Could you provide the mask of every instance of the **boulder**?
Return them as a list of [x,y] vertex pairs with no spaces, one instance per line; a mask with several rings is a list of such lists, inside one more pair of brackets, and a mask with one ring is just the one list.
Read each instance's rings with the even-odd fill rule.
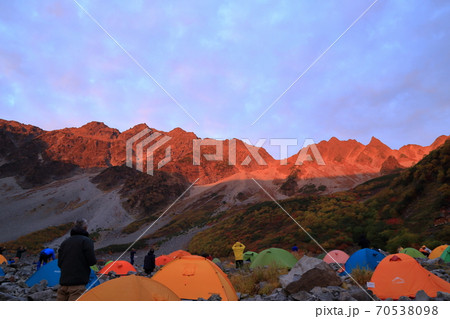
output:
[[49,289],[47,290],[46,290],[34,293],[28,296],[28,300],[35,301],[47,301],[56,300],[56,295],[54,291],[50,289]]
[[350,295],[347,291],[343,291],[345,292],[341,292],[339,297],[338,300],[339,301],[358,301]]
[[25,298],[17,297],[13,295],[1,292],[0,293],[0,301],[26,301],[26,299]]
[[438,291],[437,294],[437,298],[439,298],[445,301],[450,301],[450,293]]
[[279,277],[280,283],[285,290],[291,294],[294,294],[300,291],[309,291],[315,287],[337,286],[342,284],[341,280],[334,270],[326,263],[319,259],[307,256],[303,256],[288,273],[287,275],[283,275]]
[[267,300],[272,301],[287,301],[288,299],[288,297],[285,291],[281,288],[276,288],[272,293],[272,294],[267,297]]
[[358,301],[370,301],[372,300],[371,295],[368,291],[357,286],[352,286],[348,291],[349,295]]
[[321,301],[331,301],[335,300],[334,296],[333,295],[329,289],[321,287],[315,287],[309,292],[311,293],[315,296]]
[[220,301],[223,299],[219,296],[221,295],[216,294],[212,294],[208,299],[208,301]]
[[410,298],[405,296],[400,296],[402,297],[399,297],[398,301],[411,301],[411,299]]
[[418,301],[430,301],[431,299],[426,293],[424,290],[421,290],[417,292],[415,296],[415,300]]
[[294,300],[299,301],[312,301],[317,299],[316,297],[311,294],[305,291],[300,291],[296,293],[289,296]]

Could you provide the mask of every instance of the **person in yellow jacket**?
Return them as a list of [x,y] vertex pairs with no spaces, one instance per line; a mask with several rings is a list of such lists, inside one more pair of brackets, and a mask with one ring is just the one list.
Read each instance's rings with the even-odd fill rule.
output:
[[243,254],[245,249],[245,245],[244,245],[238,241],[232,246],[232,248],[234,253],[236,265],[236,268],[241,268],[243,265]]

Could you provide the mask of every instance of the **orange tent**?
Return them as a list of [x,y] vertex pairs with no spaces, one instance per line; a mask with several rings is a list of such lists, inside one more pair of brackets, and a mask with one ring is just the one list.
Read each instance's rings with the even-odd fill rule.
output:
[[432,250],[432,251],[428,257],[430,259],[432,259],[439,258],[443,252],[448,246],[449,245],[441,245]]
[[127,275],[130,271],[134,272],[138,272],[137,271],[129,262],[121,260],[120,260],[109,263],[109,264],[104,266],[98,273],[99,274],[109,274],[110,272],[114,272],[118,275]]
[[162,255],[156,258],[155,257],[155,262],[156,266],[161,266],[165,265],[174,259],[166,255]]
[[4,256],[0,254],[0,264],[6,263],[7,265],[7,260]]
[[237,301],[237,295],[233,287],[226,274],[215,264],[211,261],[201,256],[183,256],[166,265],[153,276],[153,279],[163,284],[176,293],[182,299],[188,299],[195,300],[199,298],[207,299],[213,294],[218,294],[224,300]]
[[183,250],[179,250],[175,251],[169,254],[168,257],[172,257],[170,258],[175,259],[183,256],[187,256],[191,255],[190,253]]
[[85,293],[79,300],[82,301],[177,301],[181,299],[171,290],[162,284],[146,277],[131,275],[132,276],[121,277],[107,281]]
[[368,286],[378,298],[383,299],[391,298],[396,299],[402,296],[414,297],[419,290],[423,290],[431,297],[436,297],[438,291],[450,293],[450,283],[449,283],[424,269],[412,256],[400,253],[398,254],[390,255],[386,257],[379,263],[372,276],[371,281]]
[[327,264],[334,263],[345,264],[347,260],[348,260],[350,256],[343,251],[339,250],[335,250],[328,252],[326,256],[323,259],[324,262],[329,263]]

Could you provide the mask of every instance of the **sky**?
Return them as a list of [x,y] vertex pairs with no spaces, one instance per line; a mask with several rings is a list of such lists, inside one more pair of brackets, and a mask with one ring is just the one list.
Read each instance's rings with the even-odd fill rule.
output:
[[[367,145],[373,135],[394,149],[407,144],[429,145],[440,135],[449,134],[450,120],[450,1],[399,0],[395,1],[373,0],[298,1],[241,0],[231,1],[139,1],[83,0],[49,1],[0,1],[0,118],[34,125],[49,130],[81,126],[91,121],[99,121],[122,132],[142,122],[165,132],[180,127],[202,138],[234,138],[247,139],[254,144],[260,139],[290,138],[298,140],[298,146],[289,147],[289,155],[296,153],[308,137],[318,142],[334,136],[342,140],[355,139]],[[264,145],[274,157],[279,158],[279,146]]]

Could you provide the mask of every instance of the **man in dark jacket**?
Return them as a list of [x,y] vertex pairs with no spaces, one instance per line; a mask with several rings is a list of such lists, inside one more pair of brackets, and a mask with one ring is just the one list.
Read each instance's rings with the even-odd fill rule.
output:
[[91,271],[90,266],[95,265],[97,261],[94,252],[94,246],[93,242],[89,237],[87,230],[87,221],[84,219],[78,219],[70,234],[70,237],[61,244],[58,257],[58,265],[61,269],[60,286],[57,293],[57,301],[75,301],[85,292],[87,282],[88,284]]
[[155,267],[155,260],[154,249],[150,249],[150,250],[144,259],[144,270],[146,273],[148,275],[152,273]]

